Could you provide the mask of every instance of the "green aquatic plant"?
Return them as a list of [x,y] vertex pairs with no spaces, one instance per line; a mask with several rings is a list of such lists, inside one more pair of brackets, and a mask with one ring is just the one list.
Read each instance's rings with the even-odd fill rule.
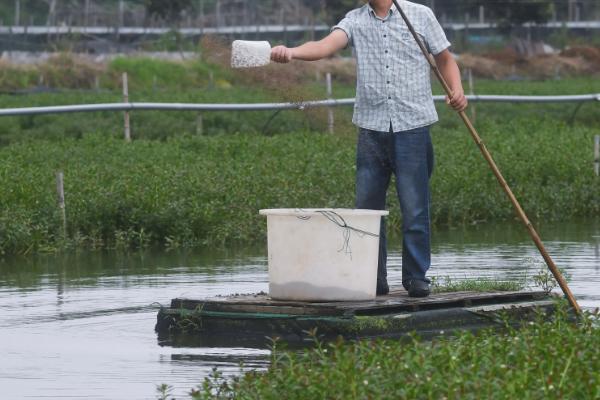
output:
[[[120,139],[97,134],[86,135],[80,139],[34,140],[0,147],[0,180],[4,188],[0,193],[0,253],[27,253],[77,248],[106,248],[189,247],[265,241],[265,220],[257,214],[260,208],[329,207],[353,207],[355,138],[303,132],[268,137],[253,135],[230,135],[179,137],[163,141],[139,140],[126,144]],[[517,139],[503,133],[500,126],[489,134],[488,146],[494,142],[507,179],[513,179],[513,189],[531,215],[548,220],[561,220],[600,214],[600,204],[593,198],[600,190],[600,182],[591,171],[585,157],[590,131],[563,127],[548,123],[541,125],[544,132],[520,133],[519,148],[536,148],[539,156],[523,161],[524,154],[514,151]],[[467,138],[452,132],[433,133],[438,155],[438,170],[432,181],[432,222],[434,226],[461,225],[477,221],[512,220],[513,211],[497,183]],[[64,171],[67,223],[67,237],[62,238],[62,221],[56,205],[54,172]],[[401,220],[396,200],[390,199],[389,231],[400,232]],[[538,142],[542,136],[554,136],[554,141]],[[560,154],[556,149],[570,149]]]
[[[534,285],[542,290],[547,293],[551,292],[560,285],[552,273],[545,264],[541,263],[539,265],[539,269],[536,274],[532,276],[532,280]],[[570,279],[570,275],[563,269],[559,267],[559,271],[564,278],[568,282]]]
[[[220,112],[199,114],[187,112],[137,112],[130,114],[134,143],[125,144],[122,138],[122,114],[110,112],[1,118],[0,136],[0,253],[54,252],[76,248],[114,248],[122,250],[155,246],[179,248],[265,241],[265,223],[256,213],[261,208],[310,207],[352,207],[354,194],[355,128],[349,124],[351,108],[336,108],[336,135],[325,135],[327,118],[319,119],[317,111],[283,111],[273,118],[274,112]],[[479,104],[477,127],[514,192],[532,221],[566,220],[600,214],[600,202],[596,201],[600,183],[592,171],[592,145],[600,115],[591,106],[583,105],[573,126],[566,123],[574,111],[562,105]],[[122,101],[118,79],[123,71],[130,73],[131,101],[210,103],[281,102],[271,88],[199,60],[181,63],[119,58],[103,71],[100,90],[34,93],[23,96],[0,95],[0,108]],[[431,219],[433,227],[489,223],[514,219],[513,209],[455,114],[439,106],[440,122],[431,130],[436,153],[436,171],[432,179]],[[580,78],[551,82],[509,82],[481,81],[477,87],[482,93],[513,94],[574,94],[600,90],[600,80]],[[56,206],[53,175],[58,169],[64,171],[67,201],[67,237],[62,237],[60,216]],[[392,233],[401,231],[401,218],[394,192],[390,190],[388,227]],[[351,84],[336,85],[336,97],[354,96]],[[323,87],[312,80],[307,93],[313,98],[323,97]],[[227,79],[235,83],[228,89],[211,86],[206,79]]]
[[161,385],[157,385],[156,390],[158,394],[157,395],[157,400],[167,400],[172,399],[172,400],[176,399],[172,396],[173,388],[171,385],[163,384],[159,384]]
[[431,289],[433,293],[441,293],[467,291],[483,292],[504,291],[517,291],[521,290],[526,286],[524,281],[518,280],[510,280],[486,277],[474,278],[454,279],[448,275],[443,277],[432,277]]
[[488,399],[597,398],[600,394],[599,376],[600,358],[596,350],[600,344],[600,330],[592,326],[599,316],[587,313],[579,323],[574,323],[568,314],[565,303],[561,302],[554,317],[550,318],[541,314],[536,321],[526,322],[516,329],[509,325],[501,332],[490,330],[475,334],[467,332],[426,342],[413,335],[406,341],[382,340],[367,340],[355,342],[336,341],[311,350],[296,352],[273,350],[270,368],[266,371],[252,371],[227,379],[216,370],[191,392],[192,399],[278,399],[284,392],[287,399],[446,398]]

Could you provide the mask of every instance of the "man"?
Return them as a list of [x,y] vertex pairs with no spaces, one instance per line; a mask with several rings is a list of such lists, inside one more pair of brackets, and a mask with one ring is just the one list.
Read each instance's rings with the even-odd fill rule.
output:
[[[331,33],[320,41],[306,43],[294,48],[279,46],[272,48],[271,58],[274,62],[287,63],[294,59],[309,61],[325,58],[350,45],[354,47],[357,60],[357,86],[353,122],[360,128],[357,149],[356,207],[366,209],[384,209],[391,174],[395,174],[395,184],[402,214],[403,247],[402,252],[402,283],[411,298],[429,296],[429,280],[426,276],[430,263],[429,181],[433,168],[433,151],[428,127],[439,120],[431,96],[430,67],[392,0],[372,0],[360,8],[350,11],[340,23],[332,28]],[[434,58],[439,69],[452,91],[452,96],[446,102],[457,111],[463,111],[467,106],[457,64],[448,50],[450,44],[432,11],[427,7],[404,0],[400,0],[399,4]],[[377,281],[377,295],[389,293],[386,264],[387,256],[385,226],[382,218]]]

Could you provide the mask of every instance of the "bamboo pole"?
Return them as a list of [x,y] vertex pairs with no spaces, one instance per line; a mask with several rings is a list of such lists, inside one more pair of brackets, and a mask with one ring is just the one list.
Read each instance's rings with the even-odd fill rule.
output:
[[[125,111],[124,116],[124,137],[127,142],[131,142],[130,121],[130,116],[129,111]],[[123,94],[123,103],[129,103],[128,79],[128,75],[125,71],[122,76]]]
[[[481,152],[512,204],[518,216],[525,225],[528,230],[531,237],[550,270],[573,308],[576,314],[580,314],[581,310],[565,279],[546,250],[538,234],[514,195],[479,135],[464,111],[461,111],[457,113],[463,121]],[[452,91],[439,70],[432,55],[427,50],[408,19],[406,15],[396,0],[392,0],[422,52],[427,59],[431,67],[444,89],[448,96],[452,96]]]

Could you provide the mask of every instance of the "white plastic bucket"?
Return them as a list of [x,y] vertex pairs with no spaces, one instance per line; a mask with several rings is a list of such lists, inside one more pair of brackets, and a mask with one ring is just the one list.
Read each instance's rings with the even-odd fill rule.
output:
[[388,215],[388,211],[356,209],[262,209],[259,214],[267,216],[269,287],[269,294],[272,299],[310,301],[337,301],[374,299],[376,295],[376,286],[380,225],[382,216]]

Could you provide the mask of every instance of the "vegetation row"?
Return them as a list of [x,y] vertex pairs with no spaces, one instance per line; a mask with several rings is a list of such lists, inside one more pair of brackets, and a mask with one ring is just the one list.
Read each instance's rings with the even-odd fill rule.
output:
[[[236,134],[206,136],[184,135],[160,141],[139,139],[129,143],[104,133],[87,134],[78,139],[20,141],[0,148],[0,252],[17,253],[54,250],[67,246],[99,247],[193,246],[264,241],[266,225],[258,213],[260,208],[331,207],[354,207],[355,135],[342,136],[308,132],[274,135]],[[568,219],[577,216],[591,216],[600,214],[600,181],[593,173],[593,129],[558,124],[553,120],[519,118],[501,124],[492,122],[483,124],[484,140],[532,221]],[[433,137],[437,157],[432,186],[432,221],[434,225],[455,225],[514,219],[513,210],[471,138],[459,128],[434,128]],[[64,171],[67,226],[64,238],[61,214],[57,206],[55,175],[57,171]],[[394,192],[389,190],[390,229],[399,233],[400,217]]]
[[[133,144],[122,141],[123,114],[106,112],[83,114],[1,117],[0,136],[0,253],[21,253],[55,250],[66,247],[143,247],[155,245],[172,247],[264,241],[266,225],[256,212],[262,208],[313,207],[353,207],[354,190],[354,153],[357,129],[350,124],[351,108],[335,109],[335,135],[327,135],[327,110],[210,113],[172,112],[131,112]],[[211,57],[183,63],[120,57],[98,71],[64,54],[41,66],[42,86],[22,93],[17,90],[34,85],[40,71],[23,68],[0,68],[0,87],[15,91],[0,96],[1,108],[122,101],[119,78],[124,71],[130,75],[130,101],[239,103],[292,101],[325,98],[324,71],[334,72],[334,97],[354,97],[352,68],[342,63],[283,66],[235,71],[227,68],[227,53],[218,43],[205,42],[202,47]],[[510,184],[533,221],[599,215],[600,181],[592,174],[593,138],[600,119],[596,104],[584,104],[575,116],[576,105],[477,104],[475,123]],[[432,223],[438,226],[513,219],[513,211],[456,114],[439,105],[440,122],[432,129],[437,158],[433,184]],[[600,92],[600,81],[588,77],[542,82],[476,81],[478,94],[570,94]],[[64,171],[66,198],[66,236],[56,201],[54,173]],[[394,194],[390,191],[390,229],[399,232],[400,218]]]

